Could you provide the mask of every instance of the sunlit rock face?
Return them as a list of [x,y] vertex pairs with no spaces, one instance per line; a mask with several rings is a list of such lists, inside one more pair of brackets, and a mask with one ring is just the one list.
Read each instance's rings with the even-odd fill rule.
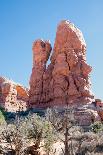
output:
[[14,83],[14,82],[3,77],[0,77],[0,106],[4,108],[5,108],[6,111],[14,112],[19,111],[26,110],[28,106],[28,100],[29,98],[28,93],[28,89],[23,87],[24,86],[18,85],[20,84]]
[[90,103],[93,99],[94,97],[90,89],[90,82],[89,75],[92,69],[87,63],[86,60],[86,44],[81,31],[70,22],[65,20],[65,21],[60,22],[60,23],[57,28],[56,36],[54,45],[53,52],[50,58],[51,62],[46,69],[46,64],[49,58],[51,51],[51,45],[49,41],[37,40],[34,42],[33,47],[33,65],[32,72],[30,80],[30,93],[29,100],[30,106],[38,106],[36,107],[42,106],[46,107],[55,105],[62,106],[69,104],[83,104]]

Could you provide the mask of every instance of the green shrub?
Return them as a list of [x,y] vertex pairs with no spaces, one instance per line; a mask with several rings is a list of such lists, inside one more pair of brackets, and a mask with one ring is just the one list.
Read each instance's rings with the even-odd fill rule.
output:
[[95,122],[95,123],[91,125],[91,131],[96,132],[94,133],[98,133],[102,131],[103,131],[103,124],[100,122]]
[[5,122],[5,118],[1,110],[0,112],[0,125]]
[[5,118],[6,120],[6,112],[4,108],[0,106],[0,110]]

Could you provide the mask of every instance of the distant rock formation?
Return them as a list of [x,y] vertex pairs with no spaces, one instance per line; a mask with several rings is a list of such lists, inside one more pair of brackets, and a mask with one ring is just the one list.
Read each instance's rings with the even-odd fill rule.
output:
[[6,112],[7,111],[13,112],[25,110],[27,109],[29,96],[28,95],[28,89],[23,87],[23,86],[20,85],[15,83],[12,81],[2,77],[0,77],[0,106],[4,108],[5,108]]
[[93,94],[91,93],[90,86],[90,80],[89,75],[92,69],[87,63],[86,60],[86,44],[82,34],[80,30],[74,26],[75,25],[68,21],[62,21],[58,26],[52,55],[51,56],[51,61],[48,67],[46,69],[46,64],[49,58],[52,48],[51,49],[51,44],[47,41],[40,40],[36,40],[33,45],[33,67],[31,76],[30,81],[30,93],[29,100],[30,106],[37,106],[37,107],[41,106],[45,107],[52,106],[56,105],[61,106],[69,104],[81,104],[79,103],[85,104],[91,102],[94,98]]

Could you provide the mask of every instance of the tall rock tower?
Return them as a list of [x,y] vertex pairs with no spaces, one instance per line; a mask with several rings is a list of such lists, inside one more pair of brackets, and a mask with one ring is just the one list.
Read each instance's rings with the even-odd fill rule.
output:
[[63,106],[69,104],[84,104],[88,103],[92,101],[94,97],[91,92],[90,87],[90,80],[89,75],[92,69],[87,63],[86,60],[86,44],[81,31],[70,22],[65,20],[61,21],[57,28],[56,38],[55,41],[52,55],[51,56],[51,61],[48,67],[46,69],[46,63],[49,58],[51,50],[52,49],[50,44],[48,41],[38,40],[34,42],[33,47],[33,67],[31,76],[30,81],[30,97],[29,102],[31,106],[41,107],[55,106],[53,105]]
[[50,55],[51,49],[52,51],[51,44],[50,45],[49,41],[44,41],[40,39],[41,40],[36,40],[34,43],[32,48],[33,52],[33,65],[32,72],[30,80],[30,90],[29,97],[30,95],[29,103],[32,105],[38,104],[42,102],[42,97],[44,90],[44,82],[43,77],[46,71],[46,64],[48,59]]

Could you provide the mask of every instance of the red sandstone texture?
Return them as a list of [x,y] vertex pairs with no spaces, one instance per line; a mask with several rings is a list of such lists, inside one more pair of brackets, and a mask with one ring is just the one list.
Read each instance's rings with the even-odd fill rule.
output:
[[[49,41],[37,40],[34,42],[33,47],[33,65],[32,72],[30,80],[30,83],[29,102],[31,106],[38,106],[36,107],[43,106],[52,106],[56,105],[61,106],[69,104],[85,104],[91,102],[94,98],[93,94],[91,92],[90,85],[91,87],[89,75],[92,69],[87,63],[86,60],[86,44],[81,31],[70,22],[68,21],[62,21],[58,26],[52,55],[50,58],[51,49],[52,51],[51,45]],[[49,58],[49,56],[51,61],[48,67],[46,69],[46,64]]]
[[28,103],[27,105],[29,97],[28,96],[28,92],[27,88],[25,88],[22,86],[13,82],[13,81],[7,79],[2,77],[0,77],[0,106],[4,107],[7,111],[13,112],[25,110],[27,109]]

